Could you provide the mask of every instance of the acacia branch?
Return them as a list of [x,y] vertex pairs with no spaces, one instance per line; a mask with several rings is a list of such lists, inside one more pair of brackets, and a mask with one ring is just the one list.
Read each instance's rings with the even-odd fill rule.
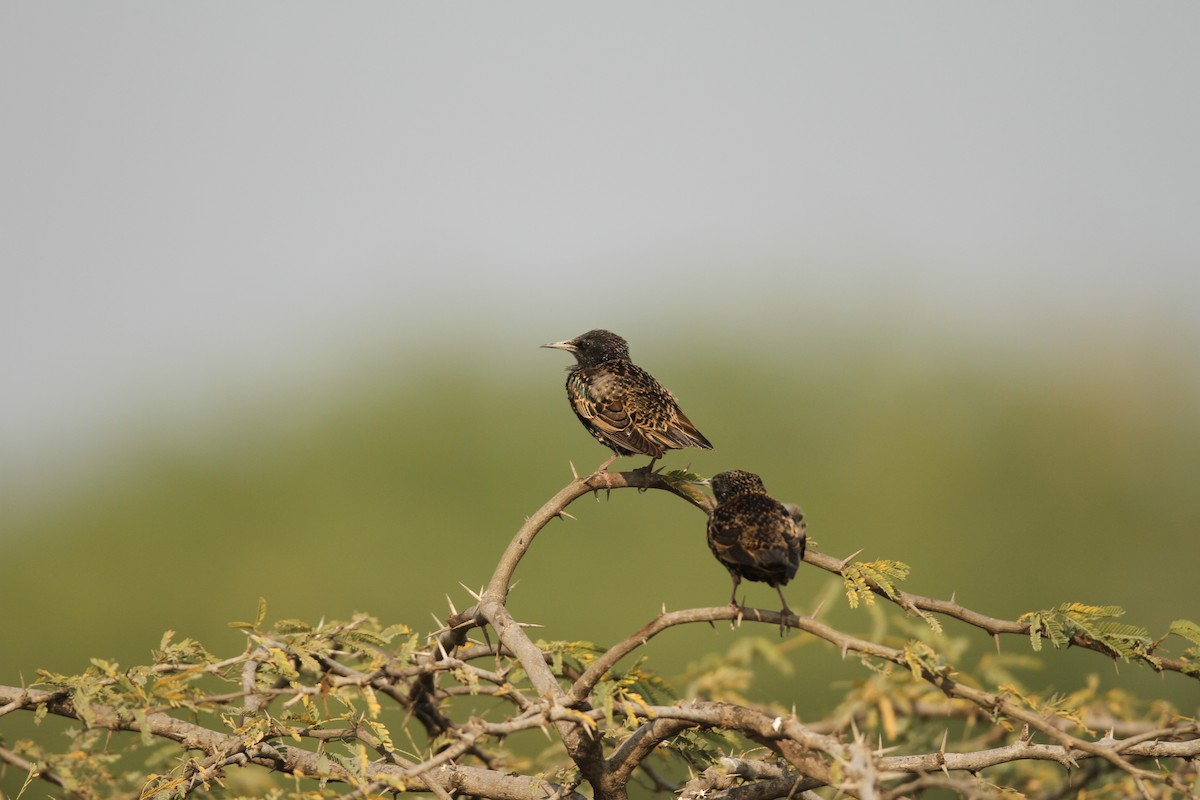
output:
[[[707,511],[710,500],[699,492],[695,497],[682,491],[659,474],[641,470],[621,473],[596,472],[584,477],[577,476],[526,520],[503,553],[477,604],[451,617],[435,643],[446,654],[465,643],[466,632],[473,627],[487,623],[496,631],[502,645],[518,659],[538,694],[564,706],[578,706],[584,698],[568,700],[546,661],[545,655],[529,638],[509,613],[505,605],[514,572],[538,533],[553,519],[563,517],[566,507],[587,493],[625,488],[666,490]],[[621,781],[615,781],[604,760],[601,742],[594,729],[579,721],[561,719],[554,722],[569,755],[600,796],[624,796],[626,774]],[[426,682],[425,689],[432,690],[432,682]]]
[[[24,772],[31,777],[35,777],[60,788],[66,788],[65,782],[55,773],[23,758],[5,747],[0,747],[0,762],[8,764]],[[68,800],[81,800],[80,795],[73,791],[65,796]]]
[[[937,614],[963,622],[997,637],[1002,634],[1030,635],[1030,624],[1017,621],[992,617],[965,607],[952,600],[944,600],[916,594],[897,589],[890,593],[868,579],[866,584],[874,594],[897,605],[908,613],[916,613],[917,610]],[[1160,671],[1173,671],[1200,681],[1200,675],[1194,665],[1181,659],[1159,656],[1155,656],[1153,660],[1143,660],[1150,666]],[[804,561],[843,578],[847,562],[810,549],[805,552]],[[1085,635],[1076,633],[1068,639],[1071,645],[1090,650],[1111,657],[1115,656],[1109,648]]]
[[[1020,760],[1044,760],[1070,766],[1081,760],[1104,757],[1104,751],[1119,752],[1131,757],[1150,759],[1174,758],[1189,759],[1200,757],[1200,731],[1193,723],[1164,731],[1164,737],[1189,736],[1179,741],[1147,740],[1140,736],[1118,741],[1107,737],[1094,741],[1075,740],[1083,747],[1036,743],[1024,738],[1003,747],[960,753],[941,751],[916,755],[888,756],[872,750],[873,770],[878,773],[920,773],[946,770],[976,772],[989,767]],[[644,710],[655,719],[649,725],[660,725],[668,720],[688,722],[698,726],[734,731],[765,744],[773,740],[789,739],[807,749],[824,752],[839,762],[848,762],[853,758],[852,746],[831,737],[820,735],[790,717],[773,717],[765,713],[730,704],[705,702],[674,706],[652,706]],[[1162,781],[1164,776],[1154,773],[1145,773],[1144,778]],[[1189,796],[1187,788],[1177,785],[1176,789]]]
[[682,491],[659,473],[651,473],[645,470],[623,472],[596,472],[583,477],[577,476],[526,520],[505,550],[488,584],[486,591],[501,602],[505,602],[517,566],[529,548],[535,536],[552,520],[563,516],[563,512],[573,502],[588,493],[630,488],[642,490],[653,489],[666,491],[679,497],[707,513],[711,513],[712,501],[704,494],[694,496]]
[[[248,746],[244,737],[221,733],[198,724],[175,718],[163,713],[151,713],[144,716],[145,727],[152,735],[175,742],[189,750],[207,752],[209,769],[240,763],[253,763],[286,773],[355,784],[358,778],[336,763],[321,759],[319,754],[293,746],[275,746],[266,741]],[[385,786],[396,780],[411,784],[413,789],[429,788],[441,797],[454,793],[505,800],[544,800],[551,796],[582,800],[586,799],[549,781],[527,776],[516,776],[495,770],[437,763],[410,764],[397,757],[394,763],[371,763],[365,768],[368,780],[382,780]],[[81,721],[86,721],[72,701],[62,697],[62,693],[0,686],[0,702],[24,709],[46,708],[49,713]],[[133,715],[109,706],[92,704],[88,715],[91,726],[114,731],[142,732],[144,726]],[[198,782],[213,777],[211,773],[193,776]]]
[[[714,503],[707,495],[685,493],[658,474],[648,475],[643,469],[619,473],[594,473],[585,477],[578,477],[560,491],[528,519],[508,546],[489,583],[489,591],[495,592],[504,602],[515,569],[537,533],[554,518],[559,517],[573,501],[590,492],[623,488],[658,489],[677,495],[706,514],[711,515]],[[866,584],[874,594],[898,606],[907,613],[933,613],[965,623],[997,637],[1002,634],[1029,636],[1031,624],[989,616],[966,607],[953,600],[944,600],[895,589],[890,593],[868,579]],[[1147,664],[1161,671],[1172,671],[1200,681],[1195,665],[1181,659],[1155,655],[1153,660],[1144,660]],[[840,560],[809,548],[804,555],[805,562],[843,578],[847,560]],[[1077,632],[1070,637],[1069,644],[1111,657],[1115,656],[1104,644]]]
[[[814,635],[838,647],[844,654],[852,651],[878,658],[917,672],[926,681],[936,686],[948,696],[966,700],[987,713],[999,713],[1039,731],[1058,744],[1058,753],[1070,761],[1076,752],[1101,758],[1138,779],[1161,781],[1161,775],[1138,768],[1128,761],[1121,749],[1078,738],[1065,732],[1049,718],[1026,709],[1004,697],[965,685],[955,680],[950,666],[936,672],[923,665],[914,666],[902,651],[841,632],[810,617],[800,617],[762,609],[723,606],[660,613],[656,618],[600,656],[570,690],[568,698],[588,693],[597,681],[619,660],[660,632],[676,625],[723,620],[752,620],[774,625],[784,624]],[[818,746],[812,730],[805,730],[803,737],[810,746]],[[1136,756],[1142,753],[1131,748],[1128,752]],[[630,749],[630,757],[640,751]]]
[[[596,684],[620,659],[666,628],[689,622],[748,618],[790,625],[814,634],[840,647],[843,653],[853,650],[911,668],[903,652],[850,636],[810,619],[781,618],[781,613],[731,607],[664,613],[601,655],[565,694],[544,662],[544,657],[512,621],[504,607],[513,573],[539,531],[555,517],[561,517],[569,504],[590,491],[618,488],[658,488],[671,491],[710,515],[713,505],[707,496],[691,497],[656,475],[639,471],[615,474],[597,473],[572,481],[528,519],[507,547],[481,599],[490,607],[482,616],[495,627],[498,619],[506,628],[500,640],[515,652],[539,692],[567,705],[577,705],[587,698]],[[1099,747],[1063,732],[1043,718],[1021,708],[1002,697],[959,685],[948,677],[921,666],[919,674],[948,694],[970,701],[985,711],[1003,713],[1040,731],[1068,749],[1078,749],[1104,759],[1139,779],[1154,778],[1154,774],[1137,768],[1112,749]],[[991,633],[1029,633],[1029,625],[982,615],[951,601],[944,601],[900,591],[889,593],[872,584],[872,590],[910,612],[917,609],[955,618]],[[558,723],[570,754],[594,786],[613,770],[625,781],[635,763],[632,758],[657,737],[647,734],[644,746],[632,746],[625,760],[609,762],[605,771],[595,748],[581,749],[580,732]],[[804,560],[841,576],[845,563],[810,550]],[[1078,644],[1109,655],[1102,645],[1082,637]],[[522,641],[506,641],[505,635]]]
[[[959,681],[956,672],[935,653],[912,646],[900,650],[848,634],[808,617],[732,605],[664,612],[596,657],[585,670],[552,671],[550,654],[538,647],[506,607],[512,577],[537,534],[576,500],[590,492],[627,488],[666,490],[710,514],[712,499],[661,475],[639,470],[577,477],[527,519],[507,547],[475,605],[451,616],[422,653],[408,650],[404,664],[370,655],[366,671],[353,667],[358,652],[330,634],[334,647],[312,648],[304,638],[275,640],[254,632],[255,646],[236,658],[196,665],[155,664],[151,672],[215,673],[240,685],[241,691],[182,700],[179,705],[193,710],[246,697],[247,714],[262,736],[224,733],[170,716],[165,708],[131,709],[126,700],[75,706],[93,694],[71,688],[48,692],[0,686],[0,715],[39,708],[111,731],[144,731],[206,754],[183,769],[184,787],[205,785],[228,766],[254,764],[300,776],[343,782],[355,787],[349,796],[365,796],[397,788],[431,791],[442,800],[455,794],[511,800],[584,799],[567,787],[537,778],[501,773],[478,747],[516,732],[553,727],[597,800],[625,800],[630,777],[666,741],[692,728],[733,732],[771,750],[791,767],[780,767],[743,759],[723,776],[705,773],[687,785],[683,794],[746,800],[804,796],[810,788],[827,784],[852,797],[877,796],[884,785],[907,777],[914,791],[931,782],[957,786],[970,783],[948,775],[1016,761],[1052,761],[1069,767],[1085,759],[1114,766],[1137,781],[1154,781],[1188,793],[1180,779],[1139,767],[1134,760],[1200,758],[1200,730],[1195,723],[1113,727],[1100,739],[1082,738],[1069,732],[1076,719],[1037,712],[1030,702],[1005,692],[991,693]],[[958,749],[893,757],[871,747],[856,733],[851,742],[834,735],[845,728],[825,721],[806,726],[797,719],[729,703],[682,703],[670,706],[601,702],[593,696],[600,681],[626,656],[672,626],[722,620],[791,626],[839,648],[904,668],[949,698],[936,710],[1010,720],[1050,740],[1035,742],[1029,734],[1009,743],[999,723],[993,726],[999,736],[972,740]],[[353,687],[383,693],[424,723],[431,737],[440,736],[438,751],[419,764],[405,759],[367,725],[290,728],[265,716],[273,698],[290,697],[285,706]],[[938,613],[992,633],[1030,633],[1027,624],[989,617],[951,602],[871,586],[871,590],[909,612]],[[448,697],[478,692],[482,682],[485,692],[512,704],[504,721],[474,719],[458,725],[442,711]],[[360,764],[331,762],[320,752],[323,741],[356,741],[379,752],[380,760]],[[319,673],[319,681],[285,680],[259,688],[260,672],[270,669],[276,648],[287,654],[283,668]],[[809,550],[804,560],[845,578],[845,563]],[[495,645],[468,642],[470,630],[487,626],[499,637]],[[532,687],[517,689],[507,680],[517,661]],[[134,694],[134,703],[175,702],[172,695]],[[454,762],[470,752],[489,768],[468,768]],[[485,655],[498,659],[495,671],[468,663]],[[288,736],[316,744],[317,753],[285,742]],[[606,759],[603,741],[616,733],[619,744]],[[634,729],[627,737],[619,726],[602,727],[616,717]],[[119,681],[110,674],[87,685],[108,687]],[[438,680],[451,671],[458,683],[439,689]],[[913,707],[912,716],[929,715],[935,704]],[[1077,644],[1111,655],[1101,644],[1084,640]],[[240,681],[220,671],[241,664]]]

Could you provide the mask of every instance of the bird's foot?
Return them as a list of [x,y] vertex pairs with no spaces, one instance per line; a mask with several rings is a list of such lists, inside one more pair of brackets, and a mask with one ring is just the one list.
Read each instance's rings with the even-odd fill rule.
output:
[[780,634],[781,638],[785,636],[790,627],[789,620],[795,615],[785,603],[780,612]]
[[652,479],[655,474],[654,466],[658,458],[652,458],[650,462],[646,466],[638,468],[635,471],[642,474],[642,484],[638,489],[639,493],[643,493],[650,488]]
[[[596,470],[594,475],[602,476],[604,481],[606,493],[606,499],[610,499],[611,491],[613,487],[611,475],[608,470],[619,454],[615,452],[611,456],[602,463]],[[597,501],[599,500],[598,489],[594,490]]]
[[607,473],[609,468],[619,455],[618,453],[614,452],[611,456],[604,461],[596,470],[597,473]]

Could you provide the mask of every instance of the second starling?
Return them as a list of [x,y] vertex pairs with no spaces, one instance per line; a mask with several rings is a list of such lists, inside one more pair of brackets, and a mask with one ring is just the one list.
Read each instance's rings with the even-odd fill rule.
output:
[[712,445],[681,411],[673,395],[651,375],[631,362],[627,341],[608,330],[596,329],[569,340],[547,344],[542,347],[565,350],[575,356],[577,363],[569,367],[566,389],[573,411],[590,434],[615,453],[599,468],[604,471],[618,455],[639,455],[651,456],[650,467],[669,450],[690,447],[712,449]]
[[[782,604],[782,613],[786,615],[791,613],[781,590],[795,575],[805,553],[806,535],[802,512],[796,506],[794,511],[767,494],[761,478],[756,474],[741,470],[731,470],[714,475],[710,481],[717,503],[709,519],[707,530],[708,544],[716,557],[729,571],[733,584],[731,604],[737,606],[736,591],[742,579],[766,583],[776,589]],[[786,627],[781,619],[781,635]]]

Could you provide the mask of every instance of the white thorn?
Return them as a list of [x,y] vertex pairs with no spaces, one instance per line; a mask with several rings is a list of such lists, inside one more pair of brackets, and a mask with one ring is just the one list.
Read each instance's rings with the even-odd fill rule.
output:
[[839,569],[844,569],[849,563],[849,562],[862,553],[865,548],[861,548],[848,556],[840,562]]

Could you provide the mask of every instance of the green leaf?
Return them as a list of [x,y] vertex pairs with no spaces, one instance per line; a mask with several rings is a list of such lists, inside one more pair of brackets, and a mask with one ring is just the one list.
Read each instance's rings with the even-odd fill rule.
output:
[[140,737],[142,744],[148,746],[153,743],[154,737],[148,719],[147,710],[143,708],[138,708],[133,711],[134,718],[139,727]]
[[266,616],[267,607],[265,598],[260,597],[258,603],[256,618],[254,622],[237,621],[228,623],[229,628],[258,631]]
[[860,602],[865,605],[873,605],[875,601],[874,590],[878,590],[891,599],[896,600],[900,595],[894,584],[907,579],[911,568],[905,563],[893,560],[879,560],[871,562],[855,562],[843,568],[842,575],[851,608],[857,608]]
[[[1122,616],[1124,611],[1120,606],[1110,605],[1100,606],[1068,601],[1051,610],[1042,610],[1021,615],[1017,620],[1028,625],[1033,650],[1040,650],[1040,638],[1045,636],[1057,647],[1065,646],[1074,636],[1101,645],[1110,655],[1127,660],[1140,660],[1157,668],[1161,661],[1152,654],[1155,644],[1151,639],[1148,631],[1141,627],[1114,621],[1116,617]],[[1189,631],[1186,620],[1180,630]]]
[[274,627],[275,631],[281,634],[285,634],[307,633],[313,630],[311,625],[303,621],[295,619],[286,619],[275,622]]
[[341,632],[336,639],[358,650],[366,650],[370,648],[382,648],[386,646],[387,641],[377,634],[369,631],[358,629],[352,629]]
[[695,473],[685,469],[679,469],[661,473],[662,479],[675,491],[688,497],[697,503],[703,503],[705,498],[704,494],[698,487],[704,479]]
[[925,671],[933,675],[946,675],[952,672],[941,655],[926,643],[915,640],[910,640],[903,650],[903,659],[915,678],[920,679]]
[[1169,628],[1168,633],[1183,637],[1195,644],[1200,645],[1200,626],[1190,620],[1183,619],[1173,620]]

